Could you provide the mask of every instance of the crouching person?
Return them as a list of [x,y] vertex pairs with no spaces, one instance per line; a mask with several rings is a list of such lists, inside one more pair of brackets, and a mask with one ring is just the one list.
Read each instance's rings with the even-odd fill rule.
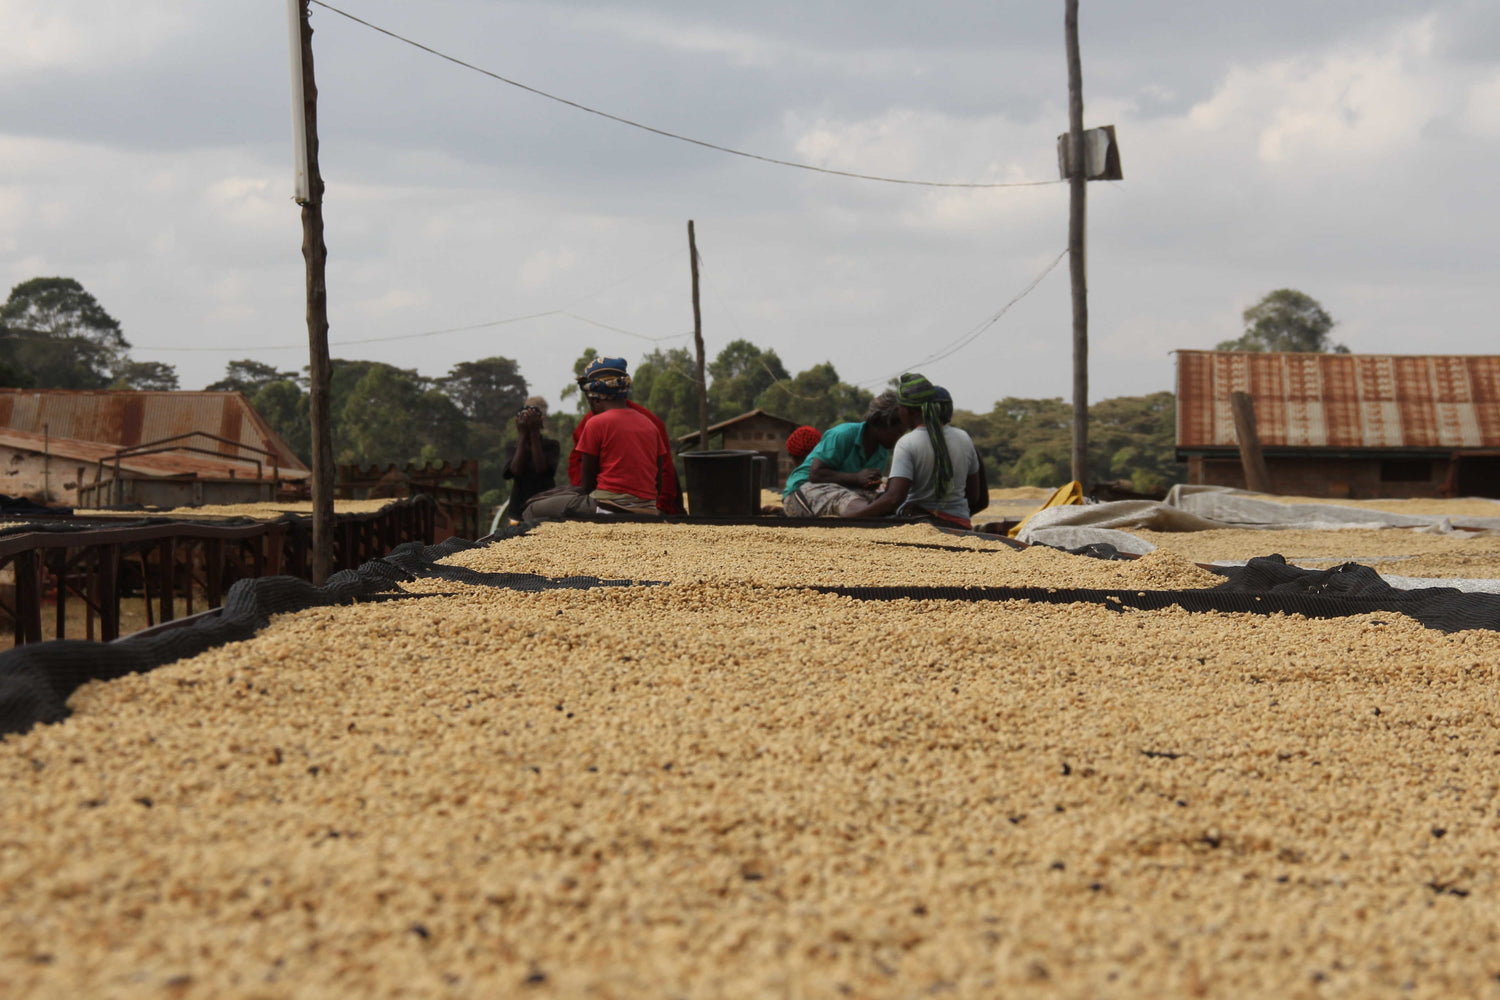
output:
[[802,517],[844,516],[849,506],[874,498],[877,494],[894,445],[904,431],[895,394],[888,391],[874,398],[862,422],[840,424],[826,431],[796,469],[788,476],[783,495],[785,515]]
[[683,512],[669,441],[664,425],[653,413],[629,400],[631,381],[624,358],[595,358],[578,381],[591,409],[575,429],[573,450],[569,460],[570,486],[535,495],[525,511],[524,520],[531,521],[562,517],[570,513],[594,513],[600,510],[655,515]]
[[989,505],[981,461],[968,433],[947,425],[945,417],[951,417],[952,402],[945,391],[932,385],[923,375],[902,374],[897,392],[901,421],[908,430],[895,444],[887,488],[877,497],[848,506],[844,517],[867,518],[890,516],[927,516],[940,525],[971,529],[971,515]]

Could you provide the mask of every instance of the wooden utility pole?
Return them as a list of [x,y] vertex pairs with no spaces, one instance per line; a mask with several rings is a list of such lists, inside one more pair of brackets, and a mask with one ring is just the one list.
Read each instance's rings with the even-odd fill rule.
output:
[[1231,405],[1242,467],[1248,490],[1260,493],[1271,493],[1268,473],[1258,435],[1253,399],[1248,392],[1234,390],[1231,394]]
[[694,221],[688,220],[688,231],[692,285],[692,303],[693,309],[699,408],[699,426],[700,434],[697,451],[708,451],[708,404],[704,342],[702,334],[698,256],[696,248]]
[[306,284],[306,315],[310,353],[310,406],[313,516],[312,567],[313,582],[321,585],[333,571],[334,514],[333,509],[334,470],[330,412],[331,361],[329,357],[326,279],[326,250],[321,205],[324,189],[318,165],[318,145],[316,121],[316,92],[309,14],[309,0],[288,0],[289,7],[294,7],[298,28],[293,51],[294,105],[294,128],[299,159],[297,199],[301,206]]
[[1067,144],[1070,188],[1069,247],[1073,324],[1073,428],[1071,462],[1071,476],[1087,491],[1088,395],[1088,322],[1085,243],[1087,156],[1084,148],[1081,61],[1078,37],[1078,0],[1066,0],[1065,26],[1069,92],[1069,139]]

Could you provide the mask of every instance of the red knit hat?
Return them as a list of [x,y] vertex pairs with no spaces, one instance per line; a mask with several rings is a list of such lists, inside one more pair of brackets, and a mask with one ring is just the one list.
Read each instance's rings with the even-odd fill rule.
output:
[[800,462],[814,449],[821,439],[821,433],[815,428],[811,426],[800,426],[788,436],[786,447],[788,452],[793,459]]

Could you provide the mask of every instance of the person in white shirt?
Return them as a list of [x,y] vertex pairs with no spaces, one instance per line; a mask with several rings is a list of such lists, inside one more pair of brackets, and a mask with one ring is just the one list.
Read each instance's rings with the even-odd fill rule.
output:
[[951,395],[919,374],[902,374],[897,392],[903,424],[909,430],[895,443],[886,490],[873,499],[847,508],[845,517],[928,516],[941,525],[972,529],[971,516],[988,506],[988,492],[981,460],[968,433],[945,423],[952,413]]

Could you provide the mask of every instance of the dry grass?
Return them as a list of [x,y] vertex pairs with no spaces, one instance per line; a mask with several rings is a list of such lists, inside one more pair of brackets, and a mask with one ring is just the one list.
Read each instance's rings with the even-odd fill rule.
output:
[[[144,599],[138,596],[133,598],[122,598],[120,604],[120,635],[126,635],[148,627],[147,613]],[[70,596],[65,605],[64,639],[87,639],[86,607],[80,599]],[[58,638],[56,626],[55,603],[46,601],[42,613],[42,637],[44,641]],[[0,620],[0,651],[12,648],[14,644],[14,627],[9,617]],[[180,596],[175,605],[177,617],[185,616],[185,606]],[[200,595],[194,606],[194,612],[206,610],[206,604]],[[100,639],[100,623],[96,615],[94,622],[94,639]],[[152,610],[153,618],[159,609],[159,603],[153,602]]]

